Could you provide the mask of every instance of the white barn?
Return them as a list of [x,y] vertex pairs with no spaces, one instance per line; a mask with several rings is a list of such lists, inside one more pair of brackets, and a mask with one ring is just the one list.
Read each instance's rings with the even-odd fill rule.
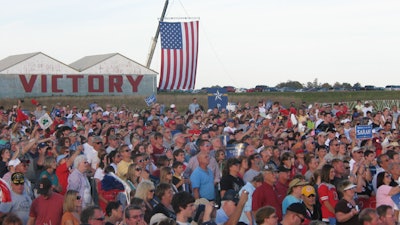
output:
[[102,95],[141,95],[146,96],[156,93],[156,84],[157,72],[154,71],[118,53],[89,56],[84,57],[68,65],[40,52],[10,56],[0,61],[0,96],[3,98],[15,98],[49,96],[79,96]]

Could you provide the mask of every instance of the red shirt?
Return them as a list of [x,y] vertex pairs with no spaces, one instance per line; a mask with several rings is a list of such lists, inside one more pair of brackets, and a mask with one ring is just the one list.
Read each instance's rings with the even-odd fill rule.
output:
[[62,188],[60,194],[64,195],[66,193],[68,184],[68,179],[70,172],[68,168],[67,169],[67,164],[65,161],[64,163],[59,165],[56,169],[56,176],[58,177],[59,183]]
[[287,184],[284,184],[278,181],[277,181],[275,185],[275,192],[277,196],[278,200],[280,204],[281,205],[283,201],[287,194],[288,190],[288,188],[289,188]]
[[279,202],[278,198],[276,194],[276,190],[274,186],[271,186],[271,185],[264,182],[260,187],[256,188],[252,196],[252,211],[255,211],[264,206],[269,205],[275,208],[276,209],[276,213],[279,218],[279,221],[283,220],[282,219],[282,206]]
[[64,197],[61,195],[57,193],[53,192],[50,197],[46,199],[41,195],[35,199],[34,199],[30,208],[29,216],[35,218],[35,225],[50,224],[56,225],[57,224],[61,224],[61,220],[63,213],[63,205]]
[[335,214],[331,212],[325,207],[324,202],[327,201],[328,201],[334,209],[339,199],[338,198],[337,192],[335,186],[331,184],[323,183],[321,183],[318,188],[318,192],[319,200],[321,204],[322,217],[323,219],[327,219],[331,217],[335,217]]

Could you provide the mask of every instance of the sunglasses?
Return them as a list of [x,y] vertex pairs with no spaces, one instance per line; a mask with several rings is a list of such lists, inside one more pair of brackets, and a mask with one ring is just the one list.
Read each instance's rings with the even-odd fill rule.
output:
[[142,171],[142,168],[136,168],[135,170],[139,172],[140,171]]
[[76,198],[76,200],[80,200],[81,198],[81,196],[77,195]]
[[151,190],[148,191],[150,192],[155,192],[155,189],[151,189]]
[[98,144],[98,145],[103,143],[101,142],[97,142],[94,144]]
[[104,217],[99,217],[101,218],[93,218],[93,220],[102,221],[106,220],[105,219]]
[[131,219],[135,219],[144,218],[144,214],[138,214],[140,215],[135,215],[130,217]]
[[298,214],[295,215],[301,220],[301,223],[303,223],[305,219],[305,218],[301,216]]
[[18,182],[13,182],[14,185],[24,185],[24,181],[18,181],[20,182],[16,181]]
[[130,150],[128,149],[126,149],[125,152],[130,152]]
[[310,198],[317,197],[313,194],[311,194],[307,197]]

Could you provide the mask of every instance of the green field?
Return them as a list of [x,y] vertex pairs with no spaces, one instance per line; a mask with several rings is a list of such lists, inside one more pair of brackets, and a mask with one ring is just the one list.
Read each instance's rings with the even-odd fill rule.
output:
[[[291,101],[298,105],[305,101],[308,104],[316,102],[322,103],[345,102],[352,102],[359,99],[363,101],[368,100],[372,101],[381,100],[400,100],[400,91],[354,91],[350,92],[284,92],[242,93],[229,93],[228,96],[229,102],[239,102],[243,103],[248,102],[252,105],[256,105],[259,100],[265,100],[278,101],[287,106]],[[68,104],[77,106],[80,108],[88,108],[88,104],[95,102],[103,106],[107,103],[109,103],[117,107],[125,103],[129,109],[136,111],[147,107],[144,101],[145,96],[94,96],[82,97],[60,96],[55,97],[50,97],[34,98],[44,105],[51,106],[59,102],[64,105]],[[207,108],[207,94],[172,93],[159,93],[157,96],[157,102],[161,104],[165,104],[168,108],[170,104],[174,103],[181,112],[185,111],[191,102],[192,98],[197,97],[199,104],[200,104]],[[16,103],[17,99],[2,99],[0,104],[6,108],[10,107]],[[24,108],[33,110],[34,106],[30,102],[31,98],[25,98]]]

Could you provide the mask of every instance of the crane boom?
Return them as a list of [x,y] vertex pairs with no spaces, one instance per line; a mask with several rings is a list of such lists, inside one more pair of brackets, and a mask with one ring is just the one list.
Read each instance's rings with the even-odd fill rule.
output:
[[[152,45],[150,51],[148,55],[148,57],[146,65],[147,68],[151,68],[150,67],[154,53],[156,46],[160,30],[160,23],[158,23],[156,31],[154,38],[153,36]],[[169,0],[166,0],[164,6],[160,19],[160,22],[163,22],[166,12],[168,6]]]

